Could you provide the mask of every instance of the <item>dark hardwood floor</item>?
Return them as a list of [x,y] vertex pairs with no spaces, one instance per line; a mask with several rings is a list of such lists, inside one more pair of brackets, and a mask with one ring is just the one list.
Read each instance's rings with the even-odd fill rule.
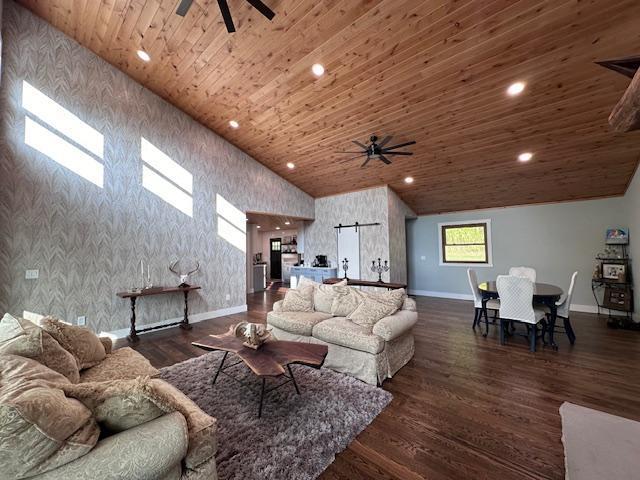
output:
[[[572,320],[578,339],[573,348],[564,335],[558,335],[559,351],[543,348],[531,355],[524,338],[511,339],[506,346],[499,346],[496,328],[492,326],[488,339],[472,330],[473,308],[471,302],[417,297],[420,318],[415,330],[416,356],[392,379],[385,382],[383,387],[394,395],[393,401],[320,477],[325,480],[390,479],[564,479],[564,463],[559,406],[568,401],[640,421],[640,378],[637,367],[640,357],[640,333],[612,330],[605,327],[605,320],[591,314],[573,314]],[[272,303],[283,296],[283,289],[248,295],[249,312],[197,323],[190,332],[174,329],[143,335],[137,349],[159,368],[205,353],[189,345],[191,341],[205,334],[225,332],[229,325],[243,320],[264,321]]]

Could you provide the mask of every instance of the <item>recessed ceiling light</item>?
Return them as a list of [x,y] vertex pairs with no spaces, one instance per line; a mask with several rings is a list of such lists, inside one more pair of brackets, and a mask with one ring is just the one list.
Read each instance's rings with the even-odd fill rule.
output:
[[533,153],[529,152],[523,152],[525,153],[521,153],[518,157],[518,160],[522,162],[527,162],[531,160],[533,156]]
[[406,177],[404,180],[405,183],[410,184],[414,182],[414,181],[413,177]]
[[312,66],[312,71],[314,75],[318,77],[322,76],[325,73],[325,69],[323,65],[318,63],[317,63]]
[[285,221],[284,224],[286,225],[290,225],[290,222],[289,221]]
[[507,90],[507,94],[510,96],[516,96],[523,92],[525,88],[526,84],[523,82],[515,82],[509,86]]
[[294,169],[295,168],[295,164],[291,163],[293,162],[289,162],[285,165],[290,169]]
[[259,225],[258,224],[256,228],[259,229],[262,227]]
[[235,129],[239,128],[239,123],[235,120],[230,120],[229,123],[230,126]]
[[278,227],[275,227],[276,230],[280,230],[280,227],[276,226]]
[[150,57],[148,53],[142,50],[138,50],[137,53],[138,57],[144,61],[147,62],[149,62],[151,58]]

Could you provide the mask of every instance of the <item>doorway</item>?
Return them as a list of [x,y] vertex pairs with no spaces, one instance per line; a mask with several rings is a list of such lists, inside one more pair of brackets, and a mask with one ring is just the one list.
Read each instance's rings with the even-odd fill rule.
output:
[[271,270],[270,275],[271,279],[276,279],[280,280],[282,278],[281,263],[281,238],[270,238],[270,262]]

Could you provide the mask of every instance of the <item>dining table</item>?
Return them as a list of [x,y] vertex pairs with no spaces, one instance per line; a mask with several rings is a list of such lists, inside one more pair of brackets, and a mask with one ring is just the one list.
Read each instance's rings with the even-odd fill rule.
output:
[[[557,350],[557,345],[554,339],[554,334],[557,315],[557,307],[556,303],[562,296],[564,292],[560,287],[551,284],[541,283],[534,283],[533,304],[542,304],[549,308],[549,324],[546,329],[547,330],[549,343],[552,347]],[[483,311],[486,311],[486,304],[491,299],[499,299],[497,285],[495,281],[487,281],[479,284],[478,288],[482,296],[482,305]],[[488,320],[486,323],[487,333],[488,335]]]

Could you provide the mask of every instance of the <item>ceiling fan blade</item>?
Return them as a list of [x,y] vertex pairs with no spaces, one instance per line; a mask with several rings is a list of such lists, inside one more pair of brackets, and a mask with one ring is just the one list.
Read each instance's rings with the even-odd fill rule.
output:
[[194,0],[182,0],[177,9],[176,12],[177,15],[184,17],[187,13],[193,1]]
[[413,155],[413,152],[394,152],[385,151],[381,152],[384,153],[386,155],[403,155],[408,156]]
[[271,20],[275,17],[275,13],[260,0],[247,0],[249,4],[259,11],[263,15],[270,20]]
[[356,152],[358,151],[344,151],[342,152],[336,152],[334,153],[343,154],[358,154],[358,153],[363,155],[367,153],[366,151]]
[[369,162],[371,159],[370,155],[369,157],[368,155],[365,161],[361,166],[361,168],[365,167]]
[[383,141],[379,144],[377,145],[381,148],[389,142],[393,137],[391,136],[386,136]]
[[416,144],[416,141],[411,141],[409,142],[408,142],[392,146],[386,148],[385,150],[391,150],[399,148],[406,146],[412,145]]
[[392,163],[389,159],[388,159],[382,154],[380,154],[379,157],[381,161],[388,165]]
[[228,5],[227,0],[217,0],[223,18],[227,29],[229,33],[235,32],[236,31],[230,11]]
[[366,151],[367,149],[368,151],[368,147],[365,145],[359,142],[354,140],[355,141],[352,141],[353,143],[362,148]]

